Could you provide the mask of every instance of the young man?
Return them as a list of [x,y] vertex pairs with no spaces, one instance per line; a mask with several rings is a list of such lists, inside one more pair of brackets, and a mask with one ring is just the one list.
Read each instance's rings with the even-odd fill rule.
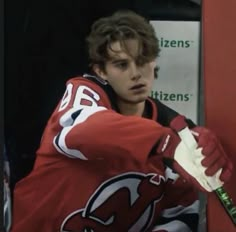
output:
[[[14,196],[13,232],[22,231],[47,232],[51,231],[76,232],[124,232],[131,231],[135,232],[152,231],[197,231],[198,217],[198,205],[197,190],[212,191],[217,185],[221,185],[230,178],[232,166],[215,136],[206,129],[197,127],[189,120],[178,117],[178,113],[149,97],[156,70],[156,59],[159,53],[158,42],[152,27],[144,18],[132,12],[118,12],[110,17],[100,19],[93,24],[92,30],[88,38],[88,46],[93,74],[75,78],[68,81],[66,91],[47,124],[37,153],[37,157],[34,168],[30,175],[17,183]],[[188,148],[170,126],[177,131],[184,128],[186,122],[194,132],[200,148]],[[188,158],[200,154],[201,162]],[[207,185],[205,180],[216,183],[212,188]]]

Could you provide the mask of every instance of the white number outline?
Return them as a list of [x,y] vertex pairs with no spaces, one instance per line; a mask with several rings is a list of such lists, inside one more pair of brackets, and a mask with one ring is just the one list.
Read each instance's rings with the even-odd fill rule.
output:
[[[67,85],[67,88],[63,97],[59,108],[59,112],[65,109],[70,104],[71,100],[73,100],[73,104],[71,108],[62,115],[59,120],[60,125],[64,128],[54,137],[53,142],[54,146],[57,150],[59,152],[71,158],[78,158],[83,160],[87,160],[86,156],[80,151],[76,149],[71,149],[67,147],[66,141],[66,137],[68,134],[77,124],[82,123],[91,115],[102,110],[106,110],[106,108],[102,106],[98,106],[98,101],[100,100],[100,96],[95,91],[88,87],[83,85],[79,86],[76,91],[74,100],[72,98],[72,94],[74,86],[71,83]],[[85,105],[80,104],[83,99],[90,101],[92,104],[91,106]],[[93,96],[90,96],[83,91],[87,90]]]

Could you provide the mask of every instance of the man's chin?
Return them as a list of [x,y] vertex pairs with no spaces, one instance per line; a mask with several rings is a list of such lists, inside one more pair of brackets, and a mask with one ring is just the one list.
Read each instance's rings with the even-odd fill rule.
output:
[[148,97],[147,95],[138,95],[140,96],[135,96],[128,99],[126,99],[126,101],[133,104],[137,104],[145,101]]

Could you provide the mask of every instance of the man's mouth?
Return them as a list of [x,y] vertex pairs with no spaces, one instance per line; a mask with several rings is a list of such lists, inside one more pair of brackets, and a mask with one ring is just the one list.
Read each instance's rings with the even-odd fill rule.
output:
[[143,84],[136,84],[138,85],[134,85],[134,86],[130,88],[130,90],[134,90],[139,89],[145,87],[145,85]]

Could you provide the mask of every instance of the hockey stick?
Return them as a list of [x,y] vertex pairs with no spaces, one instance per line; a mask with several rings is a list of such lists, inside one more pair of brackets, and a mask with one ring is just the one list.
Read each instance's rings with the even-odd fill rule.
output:
[[[224,208],[227,213],[235,226],[236,224],[236,207],[226,191],[223,187],[219,187],[213,191],[217,194],[217,196]],[[185,125],[186,124],[184,128],[179,131],[178,132],[179,135],[181,139],[185,144],[186,146],[190,148],[193,147],[197,148],[197,143],[193,135],[184,120]],[[208,183],[209,185],[211,184],[209,183]]]

